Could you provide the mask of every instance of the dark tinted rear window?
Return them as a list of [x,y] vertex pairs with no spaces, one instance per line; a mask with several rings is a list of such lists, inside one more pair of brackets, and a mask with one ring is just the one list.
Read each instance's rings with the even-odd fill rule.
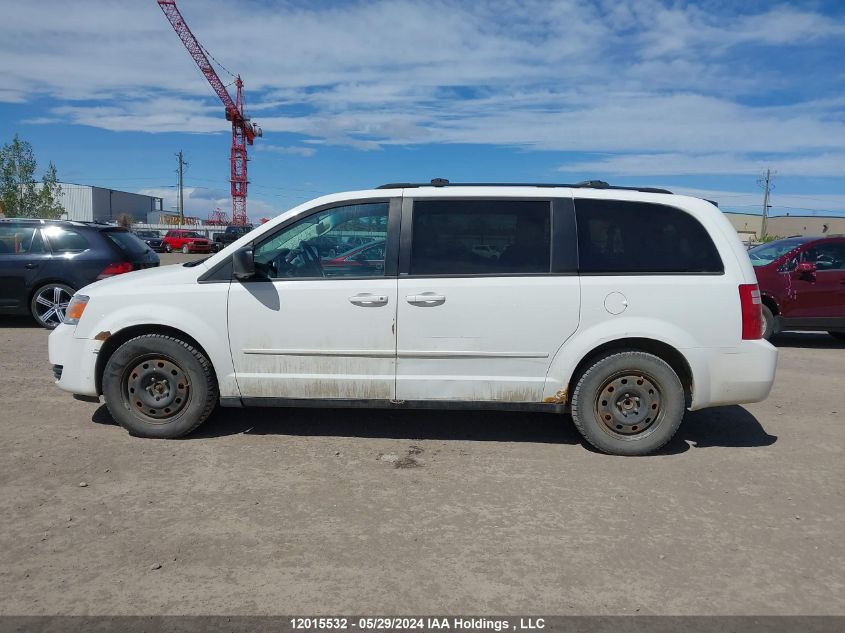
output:
[[147,245],[137,237],[128,231],[116,230],[105,230],[101,233],[114,244],[123,253],[129,255],[143,255],[148,249]]
[[548,273],[550,269],[550,202],[539,200],[440,200],[422,201],[414,201],[410,275],[450,274],[483,274]]
[[665,205],[624,201],[575,199],[579,249],[579,270],[585,273],[723,273],[724,267],[716,248],[704,227],[692,216],[677,208]]

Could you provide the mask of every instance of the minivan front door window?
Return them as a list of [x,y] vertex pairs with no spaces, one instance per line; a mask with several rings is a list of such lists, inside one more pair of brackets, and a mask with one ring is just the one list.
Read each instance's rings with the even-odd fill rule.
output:
[[256,245],[255,252],[256,271],[265,278],[280,279],[326,277],[370,277],[383,276],[385,272],[385,248],[368,250],[365,257],[335,257],[348,253],[361,246],[379,242],[383,244],[387,237],[388,217],[388,202],[377,202],[336,207],[319,212],[302,219],[282,229]]

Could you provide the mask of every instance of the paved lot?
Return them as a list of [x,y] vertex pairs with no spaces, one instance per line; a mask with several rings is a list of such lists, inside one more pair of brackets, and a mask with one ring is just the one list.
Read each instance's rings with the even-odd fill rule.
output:
[[[685,614],[845,614],[845,405],[842,398],[845,347],[823,334],[781,336],[781,358],[775,391],[766,403],[691,413],[667,450],[651,458],[617,458],[594,453],[582,444],[568,419],[544,414],[292,410],[218,411],[194,436],[178,441],[136,440],[111,423],[104,407],[78,402],[53,386],[46,354],[47,333],[24,320],[0,319],[0,434],[0,614],[434,613]],[[412,457],[404,469],[381,456]]]

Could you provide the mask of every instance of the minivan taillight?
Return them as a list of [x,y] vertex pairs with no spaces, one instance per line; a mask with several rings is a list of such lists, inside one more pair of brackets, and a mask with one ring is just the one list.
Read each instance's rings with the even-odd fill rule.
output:
[[130,272],[133,270],[133,266],[131,262],[120,262],[111,264],[104,269],[97,277],[98,280],[112,276]]
[[739,291],[741,303],[742,323],[742,340],[754,340],[762,338],[763,321],[762,316],[762,304],[760,291],[757,284],[740,284]]

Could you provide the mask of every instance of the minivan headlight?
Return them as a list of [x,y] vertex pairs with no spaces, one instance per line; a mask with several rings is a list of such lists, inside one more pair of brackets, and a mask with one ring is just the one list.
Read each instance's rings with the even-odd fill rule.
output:
[[89,301],[89,297],[84,295],[75,294],[72,298],[65,312],[63,323],[70,325],[77,325]]

